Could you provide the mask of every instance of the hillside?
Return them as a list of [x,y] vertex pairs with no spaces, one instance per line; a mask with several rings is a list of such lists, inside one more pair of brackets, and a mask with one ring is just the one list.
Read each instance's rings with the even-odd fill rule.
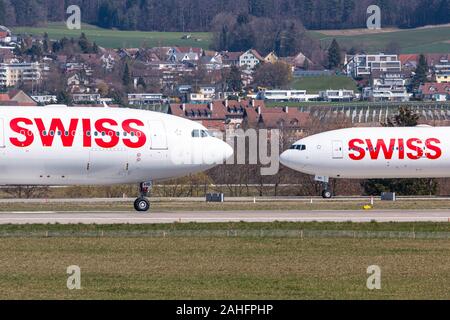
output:
[[358,32],[359,30],[349,30],[341,31],[337,30],[315,31],[309,31],[309,36],[321,42],[323,47],[327,47],[335,37],[340,45],[348,49],[352,47],[365,49],[369,52],[376,52],[385,51],[391,43],[395,43],[399,48],[401,53],[439,53],[450,52],[450,25],[433,27],[401,30],[387,30],[384,32]]
[[[170,1],[148,0],[71,0],[69,5],[79,5],[82,9],[82,18],[84,22],[106,28],[117,28],[122,30],[203,32],[212,30],[214,18],[222,12],[236,16],[242,14],[278,20],[283,19],[296,19],[302,22],[307,29],[327,29],[360,28],[365,27],[367,16],[366,11],[369,5],[377,4],[381,7],[384,27],[398,27],[407,28],[433,24],[450,23],[450,0],[305,0],[301,1],[295,0],[174,0]],[[23,26],[35,26],[42,25],[48,22],[62,22],[67,18],[66,9],[70,2],[58,0],[0,0],[0,24]]]
[[173,46],[196,47],[201,47],[205,49],[209,48],[211,41],[212,33],[187,33],[192,37],[189,39],[181,39],[186,33],[176,32],[154,32],[132,31],[124,31],[103,29],[92,25],[84,24],[81,30],[69,30],[63,24],[57,23],[53,23],[45,27],[36,28],[34,27],[14,27],[12,31],[18,34],[42,35],[47,32],[50,38],[59,40],[64,37],[71,38],[71,37],[78,38],[83,31],[90,40],[94,41],[99,45],[106,48],[117,48],[124,47],[131,48],[138,47]]
[[[369,52],[377,52],[384,51],[390,42],[397,42],[402,53],[418,53],[422,52],[435,53],[450,52],[450,26],[442,26],[444,27],[424,28],[401,30],[391,30],[380,33],[361,34],[360,30],[338,30],[308,31],[308,36],[321,41],[323,47],[327,47],[333,38],[337,39],[342,46],[349,49],[353,46],[366,48]],[[47,32],[52,39],[59,39],[63,37],[78,37],[83,31],[91,41],[97,42],[101,46],[108,48],[149,46],[193,46],[208,49],[212,40],[212,33],[152,32],[109,30],[86,24],[79,30],[68,30],[63,24],[53,23],[45,27],[38,28],[32,27],[19,27],[13,28],[13,32],[37,35],[41,35]],[[193,38],[186,40],[181,38],[186,34],[190,34]]]

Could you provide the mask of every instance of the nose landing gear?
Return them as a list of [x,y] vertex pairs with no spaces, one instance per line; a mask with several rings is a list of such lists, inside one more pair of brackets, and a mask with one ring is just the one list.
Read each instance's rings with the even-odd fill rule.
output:
[[141,212],[146,212],[150,210],[150,203],[146,197],[149,195],[149,192],[152,186],[152,182],[144,182],[140,184],[140,197],[136,199],[134,203],[134,207],[136,211]]
[[331,199],[333,196],[333,194],[329,186],[329,177],[321,176],[317,176],[316,174],[315,179],[315,181],[317,181],[321,183],[323,187],[322,196],[325,199]]

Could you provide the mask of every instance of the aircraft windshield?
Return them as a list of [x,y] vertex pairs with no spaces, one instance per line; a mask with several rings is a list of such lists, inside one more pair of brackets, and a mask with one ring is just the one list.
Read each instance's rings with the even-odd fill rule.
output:
[[305,151],[306,149],[306,145],[294,145],[289,149],[294,150]]
[[202,138],[211,137],[211,134],[206,130],[199,130],[197,129],[192,131],[192,137],[197,138]]

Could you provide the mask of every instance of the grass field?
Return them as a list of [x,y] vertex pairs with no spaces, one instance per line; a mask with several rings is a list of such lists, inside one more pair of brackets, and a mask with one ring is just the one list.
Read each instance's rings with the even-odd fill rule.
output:
[[[297,210],[362,210],[364,205],[368,204],[371,200],[343,201],[324,200],[318,198],[313,200],[312,204],[308,201],[267,201],[254,203],[252,202],[234,202],[230,201],[223,203],[189,202],[183,201],[172,201],[152,202],[152,211],[161,212],[192,211],[245,211],[268,210],[280,211]],[[56,211],[60,212],[81,211],[106,211],[110,212],[125,211],[134,211],[132,201],[122,201],[124,202],[68,203],[0,203],[0,212],[39,211]],[[417,200],[399,200],[396,202],[389,202],[375,201],[374,209],[383,210],[422,210],[445,209],[450,208],[450,200],[429,200],[425,201]]]
[[375,33],[343,35],[329,35],[328,32],[313,31],[309,31],[309,35],[314,38],[321,41],[324,47],[327,47],[331,42],[333,38],[336,38],[340,44],[348,48],[354,46],[358,48],[362,47],[370,52],[375,53],[385,50],[390,42],[394,42],[398,43],[402,53],[450,53],[450,26],[444,26],[445,27],[411,29],[409,30],[401,30],[393,32],[379,33]]
[[[321,41],[324,47],[327,47],[335,37],[339,43],[348,48],[353,46],[362,47],[370,52],[377,52],[384,51],[390,42],[397,42],[400,48],[402,53],[446,53],[450,52],[450,26],[441,26],[443,27],[426,28],[422,28],[389,32],[360,34],[363,32],[345,32],[337,34],[329,31],[309,31],[308,33],[311,37]],[[150,47],[159,46],[190,46],[201,47],[205,49],[209,49],[212,39],[212,34],[207,32],[199,33],[188,33],[192,35],[192,39],[184,40],[180,38],[187,33],[174,32],[157,32],[123,31],[102,29],[91,25],[83,25],[81,30],[69,30],[63,23],[52,23],[45,27],[36,28],[32,27],[22,27],[12,29],[16,33],[24,34],[43,35],[46,31],[52,39],[59,39],[63,37],[78,37],[83,31],[92,40],[97,42],[101,46],[109,48],[128,47],[139,47],[143,45]]]
[[[5,238],[0,240],[0,299],[450,299],[450,244],[448,240],[329,239],[267,238],[186,237],[164,238],[132,237],[74,238]],[[173,228],[178,229],[281,229],[320,229],[397,230],[410,229],[435,231],[440,230],[450,231],[448,224],[310,224],[280,223],[276,224],[225,224],[153,226],[101,226],[107,229],[116,230]],[[370,291],[366,288],[367,275],[366,271],[369,265],[379,265],[382,271],[382,290]],[[81,269],[81,291],[69,291],[66,287],[66,268],[71,265],[78,265]],[[0,229],[29,231],[47,228],[61,229],[67,228],[96,230],[100,226],[2,226]]]
[[[81,30],[70,30],[63,24],[54,23],[44,27],[39,28],[29,27],[22,27],[14,28],[13,33],[20,34],[43,35],[46,31],[51,39],[60,39],[64,37],[73,38],[78,38],[83,31],[90,41],[94,41],[100,46],[108,48],[132,48],[141,47],[172,46],[195,47],[201,47],[205,49],[209,48],[212,37],[211,33],[193,33],[171,32],[152,32],[130,31],[108,30],[89,25],[83,25]],[[184,34],[192,34],[192,39],[181,39]]]
[[319,91],[324,91],[330,89],[343,89],[354,90],[356,93],[358,90],[356,83],[352,78],[345,76],[333,76],[327,77],[324,76],[320,77],[310,77],[298,78],[293,81],[292,85],[293,89],[300,90],[307,90],[307,92],[311,94],[315,93],[319,93]]

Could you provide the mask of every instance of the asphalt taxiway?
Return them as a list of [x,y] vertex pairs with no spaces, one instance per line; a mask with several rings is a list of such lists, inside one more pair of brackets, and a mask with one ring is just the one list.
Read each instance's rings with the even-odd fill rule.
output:
[[202,223],[225,222],[273,222],[277,221],[290,222],[344,222],[348,221],[357,222],[369,222],[373,221],[382,222],[450,222],[450,210],[435,210],[421,211],[407,210],[385,211],[371,210],[373,211],[246,211],[182,212],[152,212],[148,213],[126,212],[6,212],[0,213],[0,224],[106,224],[131,224],[184,223],[195,222]]

